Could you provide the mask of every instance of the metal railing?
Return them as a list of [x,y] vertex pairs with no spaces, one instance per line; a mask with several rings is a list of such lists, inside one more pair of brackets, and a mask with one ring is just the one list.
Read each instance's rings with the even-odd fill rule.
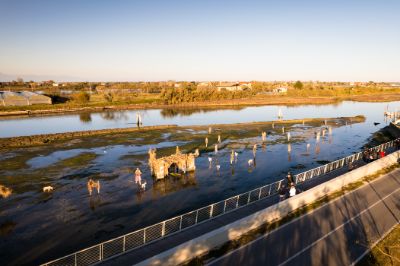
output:
[[[164,221],[107,241],[101,243],[49,262],[42,265],[50,266],[57,265],[91,265],[112,257],[148,244],[191,227],[195,225],[214,218],[270,196],[277,193],[286,179],[282,179],[275,182],[232,197]],[[343,167],[362,158],[362,152],[360,152],[332,162],[296,175],[293,177],[297,185],[315,177],[323,175],[332,171]],[[394,146],[395,142],[394,140],[372,148],[373,151],[382,151]]]
[[[363,152],[359,152],[357,153],[338,160],[329,163],[313,169],[307,171],[299,174],[295,176],[295,183],[298,184],[302,183],[316,176],[324,175],[325,174],[332,171],[343,167],[361,159],[363,155]],[[394,146],[395,140],[376,146],[370,149],[374,152],[385,150],[389,148]]]

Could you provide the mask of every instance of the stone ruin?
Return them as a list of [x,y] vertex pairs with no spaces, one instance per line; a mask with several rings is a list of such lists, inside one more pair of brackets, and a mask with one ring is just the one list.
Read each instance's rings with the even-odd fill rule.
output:
[[157,180],[165,178],[170,172],[170,170],[176,172],[180,171],[184,173],[196,170],[195,162],[195,158],[200,154],[197,148],[195,153],[184,154],[180,152],[179,147],[176,148],[176,153],[169,156],[162,157],[157,159],[156,156],[156,149],[149,149],[149,164],[151,171],[152,176],[155,176]]

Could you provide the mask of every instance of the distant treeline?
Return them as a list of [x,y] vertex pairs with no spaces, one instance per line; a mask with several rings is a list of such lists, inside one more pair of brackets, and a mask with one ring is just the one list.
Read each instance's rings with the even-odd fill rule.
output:
[[245,98],[250,97],[257,93],[253,90],[231,91],[223,90],[219,91],[215,88],[205,89],[200,89],[196,87],[196,85],[190,83],[185,85],[178,88],[168,88],[162,90],[160,96],[165,104],[175,104],[191,102],[198,102],[207,101],[237,99],[241,99]]

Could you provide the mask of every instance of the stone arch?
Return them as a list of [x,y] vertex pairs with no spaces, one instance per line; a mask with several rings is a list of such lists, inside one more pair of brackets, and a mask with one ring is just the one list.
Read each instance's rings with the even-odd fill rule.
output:
[[188,172],[196,170],[195,161],[196,153],[183,154],[177,149],[178,152],[169,156],[164,157],[157,159],[155,150],[149,150],[149,167],[150,165],[152,175],[158,179],[162,179],[169,174],[169,172],[172,165],[176,171]]

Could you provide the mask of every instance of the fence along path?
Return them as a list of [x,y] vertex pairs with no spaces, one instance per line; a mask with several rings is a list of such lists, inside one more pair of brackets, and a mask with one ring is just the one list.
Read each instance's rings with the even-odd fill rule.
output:
[[[49,262],[41,265],[49,266],[62,265],[91,265],[110,258],[143,246],[163,238],[195,226],[195,225],[209,220],[270,196],[275,195],[286,181],[286,179],[282,179],[275,182],[232,197],[175,217],[165,220],[161,222],[135,231],[76,252],[55,260]],[[294,176],[295,184],[300,184],[316,177],[321,176],[332,171],[343,167],[362,158],[362,152],[360,152],[301,173]],[[386,143],[373,147],[372,152],[383,151],[394,146],[395,139]]]

